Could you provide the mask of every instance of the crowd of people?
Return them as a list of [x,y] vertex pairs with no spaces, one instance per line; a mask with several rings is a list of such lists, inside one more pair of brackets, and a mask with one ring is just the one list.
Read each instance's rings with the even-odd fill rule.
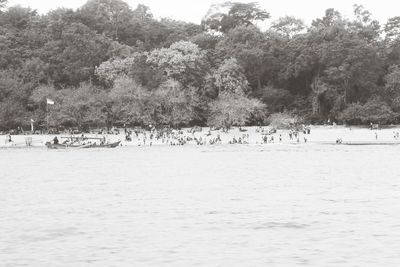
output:
[[253,135],[244,128],[233,129],[230,131],[209,128],[203,131],[203,128],[197,126],[195,127],[183,130],[175,130],[167,127],[159,129],[152,127],[148,130],[140,129],[142,128],[125,129],[125,142],[136,144],[139,146],[151,146],[155,144],[159,145],[180,146],[190,144],[201,146],[207,145],[228,144],[232,145],[249,144],[253,143],[258,144],[281,143],[307,143],[308,140],[307,135],[311,135],[311,127],[308,126],[293,128],[287,131],[278,131],[274,128],[270,127],[258,127],[255,131],[255,135]]
[[[88,142],[95,142],[98,138],[99,146],[105,143],[102,138],[107,138],[109,144],[113,140],[123,140],[121,144],[131,146],[151,146],[155,145],[174,146],[193,145],[200,146],[224,144],[235,145],[258,144],[305,144],[310,142],[314,143],[320,141],[324,142],[342,144],[346,131],[339,131],[337,136],[331,136],[328,138],[318,134],[315,136],[311,134],[312,130],[312,126],[302,125],[297,125],[284,130],[278,130],[272,126],[258,127],[235,127],[229,130],[225,129],[205,128],[197,126],[191,128],[179,129],[174,129],[168,126],[160,127],[155,127],[151,125],[145,127],[131,127],[104,129],[94,129],[85,134],[85,138],[82,132],[78,133],[71,128],[55,134],[46,133],[46,135],[59,136],[70,136],[72,140],[64,139],[60,140],[56,138],[52,140],[54,144],[64,144],[69,141],[76,142],[75,138],[80,137]],[[16,132],[12,132],[5,134],[5,145],[16,143],[23,145],[23,138],[16,138]],[[400,132],[394,130],[390,138],[391,131],[384,135],[380,133],[379,140],[387,140],[393,138],[392,141],[400,141]],[[378,140],[378,131],[371,131],[369,141]],[[29,144],[40,143],[34,138],[30,137]],[[20,135],[27,135],[27,132],[20,131]],[[351,128],[346,129],[352,132]],[[92,139],[88,141],[86,139]]]

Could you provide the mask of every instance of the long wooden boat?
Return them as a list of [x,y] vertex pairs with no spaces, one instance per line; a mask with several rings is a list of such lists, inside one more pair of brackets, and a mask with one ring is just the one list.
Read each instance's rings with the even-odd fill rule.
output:
[[50,142],[46,142],[45,144],[48,149],[65,149],[69,146],[62,144],[53,144]]
[[121,142],[122,141],[117,141],[117,142],[102,144],[91,143],[80,145],[76,145],[58,144],[54,144],[50,142],[46,142],[46,147],[50,149],[58,149],[77,148],[114,148],[118,146]]
[[336,145],[355,146],[379,146],[377,145],[383,146],[387,146],[400,145],[400,141],[348,141],[339,143],[331,142],[309,142],[313,144],[324,145]]
[[118,146],[121,142],[122,141],[117,141],[117,142],[101,144],[95,144],[97,143],[89,144],[88,146],[82,147],[85,148],[114,148]]
[[396,141],[350,141],[346,142],[342,142],[341,145],[348,145],[357,146],[374,145],[382,145],[386,146],[391,145],[400,145],[400,142]]

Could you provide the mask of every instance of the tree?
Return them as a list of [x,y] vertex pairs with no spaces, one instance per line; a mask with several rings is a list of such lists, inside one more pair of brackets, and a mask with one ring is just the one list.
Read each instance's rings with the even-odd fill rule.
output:
[[292,16],[286,16],[278,19],[277,21],[273,22],[271,28],[277,32],[287,37],[287,38],[291,38],[296,35],[302,32],[306,27],[303,21]]
[[36,18],[37,14],[36,10],[32,10],[31,8],[25,8],[18,5],[16,6],[10,7],[7,11],[1,14],[0,21],[2,26],[7,28],[11,28],[15,30],[21,30],[26,29],[35,18]]
[[394,120],[395,116],[396,115],[386,103],[382,101],[377,98],[373,98],[363,105],[359,103],[353,103],[348,106],[341,114],[339,118],[346,123],[357,124],[361,123],[366,124],[373,123],[384,124],[389,123]]
[[197,96],[196,89],[192,87],[184,89],[179,82],[169,79],[158,88],[152,95],[151,105],[154,107],[155,121],[158,125],[170,125],[174,127],[183,126],[187,125],[196,118],[195,108],[197,105]]
[[80,23],[72,23],[62,30],[60,39],[52,40],[46,43],[42,50],[42,57],[44,61],[49,62],[50,75],[56,86],[62,85],[75,86],[84,81],[88,81],[93,78],[95,67],[107,59],[107,53],[110,46],[110,40],[101,35],[96,34],[86,26]]
[[258,100],[249,98],[243,95],[239,95],[234,93],[228,92],[222,92],[215,101],[211,102],[209,114],[208,125],[216,127],[221,127],[225,129],[228,129],[233,126],[243,126],[254,116],[261,110],[265,108],[264,104],[263,104]]
[[269,45],[263,33],[257,28],[253,26],[238,26],[225,34],[224,38],[218,43],[217,48],[221,53],[227,57],[235,57],[244,70],[247,78],[253,88],[260,89],[263,85],[264,81],[261,79],[271,77],[267,74],[272,74],[272,68],[275,66],[274,61],[275,59],[273,55],[269,50]]
[[259,99],[264,103],[266,104],[269,109],[270,112],[282,112],[288,109],[289,109],[294,97],[293,96],[289,91],[281,88],[275,88],[271,86],[267,86],[261,90],[257,91],[255,96]]
[[61,91],[60,94],[62,98],[59,105],[56,113],[53,118],[57,119],[59,124],[66,126],[76,126],[80,129],[87,130],[91,126],[102,126],[106,125],[108,117],[106,115],[102,105],[99,104],[101,94],[97,88],[90,84],[86,83],[82,83],[76,88],[68,88]]
[[384,27],[385,36],[387,39],[392,41],[399,38],[400,36],[400,16],[396,16],[396,17],[389,18],[387,22]]
[[171,19],[165,19],[165,18],[160,21],[166,28],[167,35],[165,40],[163,44],[164,47],[172,45],[174,43],[181,41],[188,41],[191,37],[196,35],[202,33],[202,29],[200,26],[193,23],[188,23],[180,21],[176,21]]
[[353,22],[349,23],[350,29],[353,33],[357,34],[359,38],[363,39],[367,41],[372,42],[377,41],[381,32],[380,31],[380,25],[378,21],[372,18],[372,13],[364,8],[362,5],[358,5],[354,4],[354,14],[357,19]]
[[138,84],[132,79],[125,76],[119,76],[115,81],[112,89],[109,93],[109,97],[113,102],[112,110],[115,115],[117,123],[121,125],[125,124],[132,125],[137,124],[146,125],[154,123],[154,122],[151,116],[151,106],[148,104],[151,100],[151,93],[145,88]]
[[104,34],[114,40],[119,40],[124,42],[126,33],[129,29],[130,23],[129,23],[131,18],[134,14],[127,3],[121,0],[90,0],[77,11],[80,17],[82,22],[90,28],[95,30],[100,34]]
[[391,97],[395,97],[400,96],[400,67],[396,65],[389,67],[388,73],[385,77],[385,85],[386,91]]
[[0,10],[5,7],[8,1],[9,0],[0,0]]
[[[225,2],[218,5],[212,5],[209,10],[205,17],[203,18],[202,23],[203,27],[207,30],[214,30],[226,33],[230,30],[238,26],[248,26],[253,25],[258,21],[264,21],[270,17],[269,13],[259,7],[258,3],[254,2],[249,3],[231,2]],[[227,14],[223,9],[228,9]]]
[[[299,82],[303,84],[303,93],[311,95],[313,106],[313,112],[315,116],[332,116],[331,110],[344,106],[349,103],[360,101],[365,102],[376,88],[382,73],[382,62],[379,57],[379,50],[374,42],[363,34],[363,27],[370,26],[358,23],[350,23],[342,19],[341,14],[332,9],[327,9],[325,17],[314,21],[312,26],[308,32],[290,39],[285,50],[289,51],[283,57],[282,61],[288,63],[284,65],[284,77],[292,81],[297,91]],[[343,105],[339,105],[337,99],[342,99]]]
[[236,58],[231,58],[224,61],[222,65],[218,68],[213,76],[214,78],[214,84],[220,94],[225,92],[226,93],[233,93],[239,95],[243,95],[248,93],[249,89],[248,82],[245,76],[244,76],[242,68],[238,64]]
[[26,104],[29,93],[28,89],[25,85],[22,80],[18,79],[14,73],[6,71],[1,71],[0,74],[0,129],[11,129],[23,125],[27,123],[26,114]]
[[207,63],[205,60],[205,54],[196,44],[185,41],[181,41],[173,44],[168,48],[154,49],[149,55],[146,62],[162,70],[169,79],[173,79],[179,81],[184,87],[193,86],[198,88],[202,87],[204,81],[203,79],[207,71]]
[[102,63],[95,69],[96,76],[102,81],[103,81],[108,85],[112,85],[112,84],[116,78],[126,75],[128,75],[132,67],[133,67],[135,58],[133,57],[128,57],[130,58],[120,59],[121,58],[113,59],[109,60]]

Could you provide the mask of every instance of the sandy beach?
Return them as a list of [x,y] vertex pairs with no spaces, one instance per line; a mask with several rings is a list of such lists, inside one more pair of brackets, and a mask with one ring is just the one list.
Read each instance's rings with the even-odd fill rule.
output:
[[[179,131],[173,130],[173,135],[177,138],[192,138],[201,139],[204,145],[210,145],[209,141],[218,137],[222,140],[217,145],[229,144],[235,137],[236,141],[240,138],[246,140],[245,145],[255,145],[260,144],[271,145],[294,144],[312,145],[313,144],[335,144],[337,139],[341,139],[343,143],[378,144],[383,144],[387,143],[392,144],[400,143],[400,140],[395,138],[396,132],[400,132],[400,127],[396,127],[377,130],[371,130],[368,128],[337,126],[311,126],[311,130],[310,134],[299,133],[299,138],[289,139],[289,130],[277,130],[277,132],[268,136],[269,141],[273,135],[273,141],[264,142],[263,137],[270,127],[267,126],[263,127],[264,133],[260,131],[261,127],[243,127],[244,131],[240,131],[238,127],[233,128],[227,133],[220,130],[211,130],[207,127],[203,127],[201,132],[190,133],[188,127]],[[132,141],[125,141],[124,131],[122,129],[120,134],[112,134],[104,135],[109,142],[121,141],[121,146],[151,146],[167,146],[171,145],[171,140],[174,145],[174,138],[157,139],[149,140],[150,132],[146,131],[146,138],[142,132],[137,137],[133,132],[132,137]],[[12,135],[12,143],[6,143],[7,135],[0,136],[0,148],[21,147],[26,147],[26,138],[32,138],[32,147],[45,147],[45,143],[52,140],[56,136],[62,141],[64,137],[71,136],[67,134],[61,134],[57,135]],[[93,138],[103,137],[103,135],[95,134],[85,134],[86,137]],[[185,145],[196,145],[195,140],[189,140]],[[231,144],[235,146],[241,144]]]

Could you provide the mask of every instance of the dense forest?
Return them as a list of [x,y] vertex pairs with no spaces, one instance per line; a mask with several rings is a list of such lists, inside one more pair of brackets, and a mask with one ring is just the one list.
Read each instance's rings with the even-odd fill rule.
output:
[[[344,18],[335,9],[329,9],[309,25],[305,25],[302,20],[288,16],[271,22],[270,14],[256,3],[229,2],[211,6],[200,25],[167,19],[155,19],[147,6],[139,5],[135,8],[120,0],[91,0],[76,10],[60,8],[42,15],[29,8],[18,6],[8,6],[6,0],[0,0],[0,126],[2,130],[29,126],[32,118],[38,127],[46,125],[47,108],[51,127],[75,127],[83,129],[91,127],[166,125],[173,127],[204,125],[219,127],[267,124],[271,118],[288,118],[309,123],[322,123],[328,120],[346,124],[400,123],[400,17],[391,18],[383,25],[373,19],[373,15],[361,6],[354,5],[354,18]],[[258,27],[262,21],[270,26],[266,30]],[[54,105],[46,105],[46,99],[54,100]]]

